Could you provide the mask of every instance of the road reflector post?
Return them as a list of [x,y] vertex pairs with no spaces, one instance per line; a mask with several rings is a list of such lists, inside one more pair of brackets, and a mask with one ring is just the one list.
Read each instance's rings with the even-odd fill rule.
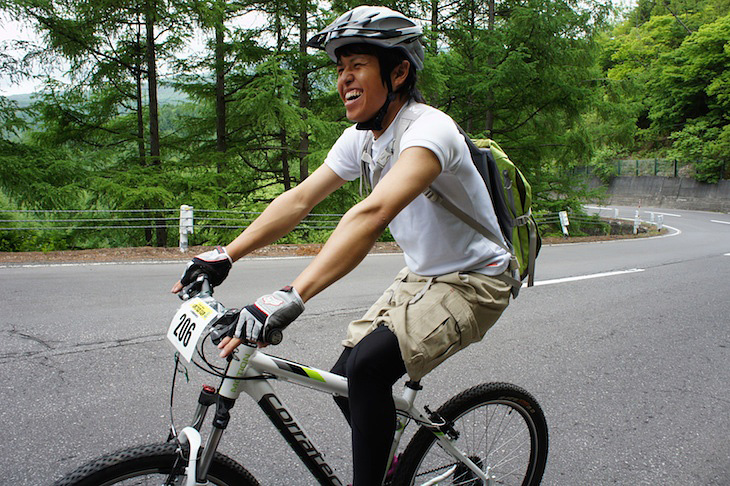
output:
[[568,217],[568,215],[566,211],[561,211],[560,210],[559,215],[562,231],[565,237],[569,237],[568,227],[570,223]]
[[179,244],[179,248],[181,252],[185,252],[188,248],[188,235],[193,234],[194,222],[193,207],[188,205],[181,205],[180,208],[179,231],[180,235]]

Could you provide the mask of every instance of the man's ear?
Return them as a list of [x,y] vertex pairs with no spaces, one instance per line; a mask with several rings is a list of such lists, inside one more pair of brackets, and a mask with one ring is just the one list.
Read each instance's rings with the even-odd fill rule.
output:
[[405,83],[411,68],[411,63],[407,60],[403,60],[399,65],[395,67],[391,73],[391,85],[393,86],[393,90],[396,91]]

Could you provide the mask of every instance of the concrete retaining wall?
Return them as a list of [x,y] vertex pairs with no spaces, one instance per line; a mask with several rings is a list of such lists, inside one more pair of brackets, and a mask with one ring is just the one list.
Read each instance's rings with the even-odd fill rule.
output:
[[652,176],[639,176],[637,177],[615,177],[607,189],[608,200],[609,204],[624,205],[631,205],[680,209],[730,212],[730,180],[722,180],[717,184],[709,184],[701,183],[693,179]]

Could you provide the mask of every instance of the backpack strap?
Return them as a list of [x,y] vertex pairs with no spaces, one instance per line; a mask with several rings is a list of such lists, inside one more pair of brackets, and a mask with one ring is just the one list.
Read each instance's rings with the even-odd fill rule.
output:
[[430,186],[423,194],[426,197],[433,202],[439,204],[461,220],[473,229],[482,235],[493,243],[509,253],[513,253],[504,241],[496,236],[483,225],[463,211],[450,201],[442,196]]
[[[530,217],[527,221],[529,238],[529,255],[527,271],[528,277],[528,287],[534,286],[535,263],[538,251],[537,246],[538,238],[537,225],[534,219]],[[531,210],[527,212],[531,216]]]
[[[410,126],[420,115],[423,111],[414,109],[417,106],[410,100],[400,112],[394,121],[395,125],[395,132],[393,138],[373,164],[372,153],[372,147],[374,139],[372,132],[368,132],[361,157],[360,170],[360,195],[369,194],[378,182],[382,175],[382,171],[391,159],[394,154],[399,154],[400,150],[400,142],[403,135]],[[374,165],[371,176],[370,171],[371,165]]]
[[[396,125],[393,139],[375,162],[372,177],[372,183],[370,183],[370,166],[372,162],[372,157],[371,153],[373,141],[372,133],[370,133],[364,146],[361,161],[361,171],[360,192],[363,196],[363,185],[369,193],[379,180],[383,169],[393,155],[400,153],[400,142],[403,135],[413,122],[422,114],[423,110],[416,109],[417,105],[409,101],[408,105],[403,108],[394,122]],[[509,271],[497,277],[512,287],[512,294],[516,298],[523,283],[519,279],[519,264],[513,250],[505,241],[438,193],[433,187],[429,186],[422,194],[432,202],[439,204],[480,234],[510,254]],[[468,140],[468,136],[458,124],[455,124],[466,140]]]
[[450,201],[442,196],[430,186],[423,194],[431,201],[442,206],[463,222],[479,233],[490,241],[510,254],[509,269],[509,275],[503,274],[497,278],[512,286],[512,292],[514,297],[516,297],[522,284],[517,276],[519,275],[519,264],[514,253],[504,241],[480,223],[463,211]]

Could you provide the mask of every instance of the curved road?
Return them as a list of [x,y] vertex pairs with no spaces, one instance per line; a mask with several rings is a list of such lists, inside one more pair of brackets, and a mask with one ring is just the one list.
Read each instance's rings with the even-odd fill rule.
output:
[[[436,406],[461,389],[483,381],[509,381],[529,389],[542,404],[549,422],[551,447],[544,485],[727,485],[730,474],[730,325],[730,214],[654,210],[663,213],[664,224],[678,230],[668,237],[592,244],[545,246],[538,260],[538,285],[523,291],[483,342],[467,349],[425,378],[422,403]],[[169,422],[169,385],[172,368],[171,349],[162,337],[178,302],[166,292],[181,270],[181,264],[142,264],[134,265],[0,266],[3,293],[0,349],[1,403],[0,416],[6,428],[0,445],[2,484],[46,485],[91,458],[122,447],[164,440]],[[403,264],[402,256],[369,256],[357,270],[316,298],[273,353],[325,369],[336,359],[346,323],[363,312]],[[241,399],[235,410],[233,423],[221,448],[249,468],[264,485],[311,485],[311,478],[256,408]],[[349,442],[346,425],[329,398],[310,390],[279,387],[292,409],[344,479],[349,478]],[[286,283],[307,263],[307,259],[244,260],[217,293],[218,299],[235,307]],[[174,414],[178,423],[189,417],[200,374],[191,368],[189,385],[180,375]],[[633,217],[635,208],[620,208],[621,217]],[[650,219],[649,208],[640,208],[641,218]]]

